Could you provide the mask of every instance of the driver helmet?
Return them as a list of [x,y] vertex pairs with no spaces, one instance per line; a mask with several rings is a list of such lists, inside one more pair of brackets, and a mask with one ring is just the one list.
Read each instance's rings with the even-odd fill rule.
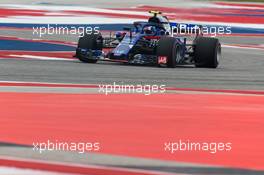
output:
[[155,34],[155,27],[153,26],[148,26],[144,28],[144,33],[147,34]]

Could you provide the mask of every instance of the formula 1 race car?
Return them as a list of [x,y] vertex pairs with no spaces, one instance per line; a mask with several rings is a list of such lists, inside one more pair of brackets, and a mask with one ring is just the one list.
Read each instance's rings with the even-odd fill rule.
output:
[[[179,65],[187,65],[191,64],[197,67],[211,68],[215,68],[218,66],[221,55],[221,45],[218,39],[210,37],[204,37],[201,31],[201,26],[189,24],[177,24],[176,26],[172,26],[167,17],[161,15],[161,12],[155,11],[151,11],[149,12],[154,15],[146,22],[134,22],[133,27],[125,27],[122,32],[116,32],[115,36],[104,37],[99,33],[93,33],[89,35],[87,34],[80,38],[78,44],[75,57],[76,57],[81,61],[87,63],[95,63],[99,60],[121,62],[134,64],[155,65],[163,67],[167,66],[173,68]],[[182,30],[192,31],[187,34],[182,36]],[[190,29],[192,30],[186,30],[186,28]],[[181,34],[179,36],[179,30]]]

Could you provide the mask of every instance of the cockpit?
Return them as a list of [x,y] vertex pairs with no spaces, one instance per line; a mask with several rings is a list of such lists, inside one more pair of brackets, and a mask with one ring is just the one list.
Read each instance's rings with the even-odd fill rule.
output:
[[149,18],[148,22],[150,23],[154,23],[159,25],[167,31],[165,32],[170,32],[168,33],[172,32],[169,30],[171,29],[170,27],[170,23],[167,17],[166,16],[162,16],[162,13],[159,11],[149,11],[150,14],[153,14],[153,16]]

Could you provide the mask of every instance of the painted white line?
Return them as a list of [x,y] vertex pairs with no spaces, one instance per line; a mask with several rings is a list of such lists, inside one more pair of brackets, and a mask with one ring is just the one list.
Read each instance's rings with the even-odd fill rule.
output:
[[[151,14],[149,14],[146,12],[135,11],[123,10],[115,10],[103,8],[98,8],[79,6],[52,6],[34,5],[8,4],[6,5],[1,5],[1,7],[6,7],[10,8],[11,7],[16,9],[33,10],[43,10],[48,11],[48,14],[50,14],[49,12],[53,13],[54,15],[54,11],[57,11],[56,14],[66,14],[64,15],[71,14],[72,16],[72,13],[63,12],[63,11],[88,12],[92,12],[109,13],[113,14],[117,13],[127,15],[138,15],[151,16]],[[62,12],[57,12],[60,11]]]
[[88,16],[60,17],[54,17],[42,16],[38,17],[24,16],[18,16],[14,18],[8,17],[10,18],[0,18],[1,23],[7,23],[26,24],[24,23],[33,24],[46,24],[44,25],[51,24],[78,24],[83,25],[102,24],[124,24],[131,23],[131,19],[138,21],[142,20],[143,19],[133,18],[134,17],[128,18],[114,18],[99,16],[97,14],[97,17],[93,16]]
[[243,49],[258,50],[264,51],[264,46],[263,48],[256,46],[257,47],[251,46],[242,46],[244,45],[239,46],[231,45],[223,44],[222,47],[227,48]]
[[49,60],[56,61],[77,61],[74,59],[70,59],[55,57],[38,56],[28,55],[18,55],[12,54],[8,56],[23,58],[26,58],[40,60],[44,60],[51,61]]
[[24,169],[20,168],[8,167],[0,166],[0,175],[78,175],[76,174],[61,173],[45,171],[38,170]]
[[222,5],[216,4],[206,4],[205,6],[209,8],[214,8],[229,9],[238,9],[253,10],[264,10],[264,8],[262,7],[257,7],[243,6],[239,6],[239,4],[237,5],[229,5],[225,4],[227,5],[221,4]]

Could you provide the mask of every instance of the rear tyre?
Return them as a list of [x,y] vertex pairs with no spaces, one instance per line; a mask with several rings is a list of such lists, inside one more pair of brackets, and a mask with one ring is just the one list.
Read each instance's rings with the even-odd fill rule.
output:
[[180,60],[180,52],[179,47],[177,43],[177,39],[176,39],[172,37],[163,37],[158,41],[157,50],[157,55],[159,60],[159,57],[166,57],[167,59],[167,64],[166,62],[167,67],[174,68],[176,67],[178,60]]
[[221,45],[218,39],[214,38],[202,37],[200,37],[196,39],[195,44],[196,44],[195,47],[194,55],[195,65],[196,67],[207,68],[217,68],[219,61],[221,57]]
[[[86,34],[82,37],[79,38],[78,44],[78,48],[84,49],[97,50],[102,50],[103,44],[103,39],[101,34],[100,33],[98,34],[93,33],[91,34]],[[76,55],[79,59],[81,61],[85,63],[96,63],[97,61],[98,60],[92,59],[90,59],[81,55],[81,54],[76,53]]]

